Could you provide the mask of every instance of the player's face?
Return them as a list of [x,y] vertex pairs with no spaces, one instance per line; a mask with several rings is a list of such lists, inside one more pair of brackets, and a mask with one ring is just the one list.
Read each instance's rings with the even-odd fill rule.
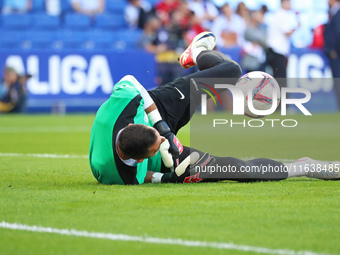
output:
[[155,132],[157,137],[157,141],[149,148],[148,158],[155,156],[158,153],[161,143],[165,141],[165,137],[161,136],[160,135],[156,129],[154,129]]

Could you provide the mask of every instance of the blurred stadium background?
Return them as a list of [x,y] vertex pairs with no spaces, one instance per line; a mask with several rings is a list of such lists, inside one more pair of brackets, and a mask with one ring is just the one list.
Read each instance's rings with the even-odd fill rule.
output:
[[[75,11],[70,0],[28,0],[31,4],[30,8],[20,13],[9,12],[5,10],[5,3],[14,1],[0,0],[0,7],[2,13],[0,20],[0,70],[4,70],[6,66],[13,67],[19,75],[29,74],[33,76],[28,80],[26,86],[27,99],[24,111],[29,113],[42,112],[48,113],[83,112],[94,112],[111,93],[113,84],[126,74],[131,74],[137,77],[146,88],[150,89],[162,83],[164,72],[158,64],[160,60],[159,53],[150,51],[140,44],[143,33],[143,29],[128,23],[129,15],[126,11],[127,6],[134,1],[120,0],[109,0],[103,1],[105,7],[95,15],[88,15]],[[326,58],[322,52],[320,44],[316,43],[314,29],[328,22],[328,0],[292,0],[292,7],[301,25],[291,38],[292,49],[289,59],[288,78],[331,78],[332,74]],[[319,79],[308,88],[312,92],[315,104],[310,106],[312,110],[320,112],[332,112],[337,110],[336,100],[333,92],[332,79]],[[280,0],[243,0],[249,11],[267,9],[265,16],[265,23],[269,24],[274,14],[280,7]],[[158,34],[159,38],[165,37],[164,41],[171,50],[178,54],[185,48],[193,33],[197,32],[196,27],[186,27],[183,33],[175,39],[175,46],[168,39],[169,34]],[[162,11],[159,5],[164,1],[158,0],[146,0],[141,2],[145,9],[145,13],[151,13],[161,19],[164,27],[164,13],[167,14],[166,8]],[[243,44],[239,44],[218,48],[240,63],[244,52]],[[218,10],[227,2],[235,12],[241,0],[211,0]],[[184,75],[183,71],[178,69],[179,65],[173,69],[165,66],[165,70],[176,70],[168,78]],[[169,15],[170,19],[175,19],[173,15]],[[183,8],[182,4],[175,8]],[[293,87],[301,84],[292,84]],[[189,6],[190,11],[194,9]]]

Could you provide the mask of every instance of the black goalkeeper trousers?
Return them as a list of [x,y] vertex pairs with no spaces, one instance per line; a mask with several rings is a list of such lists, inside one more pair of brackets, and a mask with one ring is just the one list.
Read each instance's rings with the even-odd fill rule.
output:
[[[161,86],[148,92],[155,103],[164,121],[166,121],[173,133],[175,134],[184,126],[189,122],[194,113],[196,108],[201,104],[201,96],[204,91],[200,89],[191,82],[192,79],[207,78],[213,79],[216,78],[228,78],[228,82],[235,84],[241,75],[241,68],[236,62],[231,60],[220,52],[214,51],[202,51],[197,58],[197,65],[200,71],[178,79],[170,83]],[[225,91],[225,89],[215,89],[219,93]],[[212,86],[214,84],[208,84]]]
[[[197,58],[197,64],[200,71],[178,79],[170,83],[161,86],[148,92],[154,101],[164,121],[166,121],[173,133],[176,134],[184,126],[189,122],[194,113],[196,108],[201,104],[201,95],[203,91],[198,89],[191,81],[192,79],[203,78],[227,78],[230,83],[235,84],[241,75],[241,69],[239,65],[220,52],[216,51],[203,51]],[[260,167],[264,165],[270,165],[274,167],[282,167],[282,163],[268,159],[256,159],[248,161],[243,161],[239,159],[228,157],[216,157],[216,166],[232,166],[238,170],[235,172],[228,172],[221,174],[214,173],[207,175],[204,181],[212,182],[221,180],[252,181],[259,181],[280,180],[288,178],[288,174],[283,172],[279,173],[247,172],[241,172],[241,168],[246,167]],[[191,148],[185,147],[183,152],[180,156],[180,162],[184,160],[191,152],[196,151],[202,156],[205,153]],[[170,170],[162,164],[162,172],[169,172]],[[225,89],[216,89],[217,93],[225,91]]]
[[[229,180],[241,182],[273,181],[279,181],[288,178],[288,174],[283,163],[274,160],[263,158],[254,159],[246,161],[239,159],[231,157],[219,157],[213,156],[216,160],[213,165],[211,165],[196,169],[194,169],[198,171],[190,173],[193,175],[200,172],[199,176],[202,180],[202,182],[214,182],[224,180]],[[185,147],[180,157],[180,163],[193,152],[198,152],[201,157],[204,153],[193,148]]]

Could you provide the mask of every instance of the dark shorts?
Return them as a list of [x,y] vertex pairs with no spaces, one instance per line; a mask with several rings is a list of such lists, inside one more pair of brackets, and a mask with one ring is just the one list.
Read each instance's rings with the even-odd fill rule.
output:
[[190,95],[189,84],[186,84],[186,79],[180,78],[175,81],[159,87],[149,92],[150,95],[157,107],[163,120],[168,124],[171,130],[176,135],[180,128],[186,125],[190,120]]
[[[196,79],[221,78],[235,79],[234,84],[235,84],[241,74],[241,70],[238,64],[230,59],[220,52],[216,51],[203,51],[197,58],[198,67],[200,71],[178,79],[165,85],[159,87],[148,92],[154,101],[162,117],[167,123],[174,134],[178,132],[180,128],[186,125],[190,120],[195,111],[196,107],[200,105],[201,95],[203,92],[191,81]],[[220,91],[217,92],[222,92],[224,89]]]

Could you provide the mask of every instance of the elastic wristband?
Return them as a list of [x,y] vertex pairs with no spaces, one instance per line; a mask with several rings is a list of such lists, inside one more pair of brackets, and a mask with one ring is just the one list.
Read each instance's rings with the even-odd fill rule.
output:
[[155,183],[158,184],[156,183],[161,183],[161,180],[164,174],[162,173],[157,172],[153,174],[152,177],[152,181],[150,182]]
[[159,121],[163,120],[162,119],[158,110],[156,110],[158,109],[154,110],[148,114],[148,118],[152,126]]
[[173,182],[171,176],[172,178],[172,174],[174,173],[164,173],[164,174],[161,179],[161,182],[164,183],[168,183]]
[[152,126],[160,133],[161,136],[165,136],[167,139],[170,132],[171,134],[171,131],[169,127],[165,121],[162,120],[157,122]]

